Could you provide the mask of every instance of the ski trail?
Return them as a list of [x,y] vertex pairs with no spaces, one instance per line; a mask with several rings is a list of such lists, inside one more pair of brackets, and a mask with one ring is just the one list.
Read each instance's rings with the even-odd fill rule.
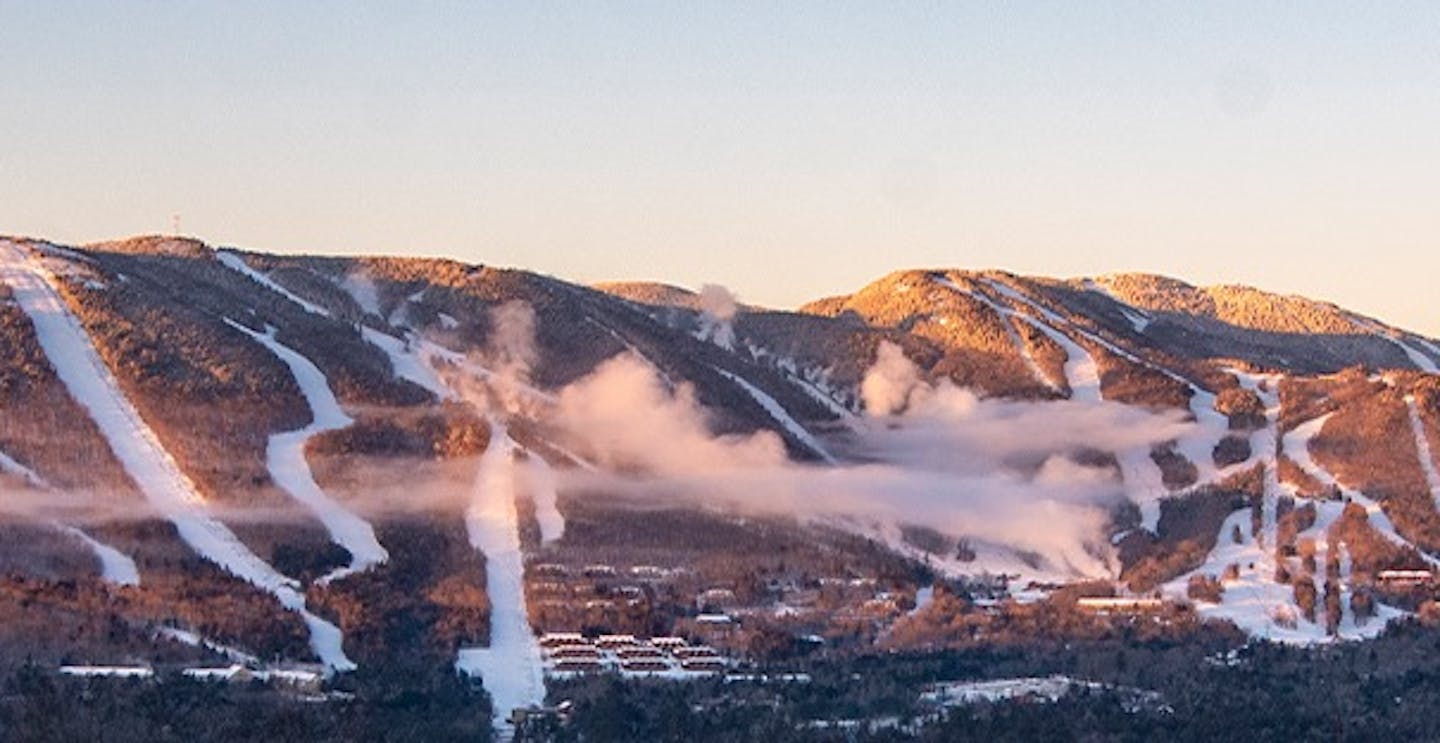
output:
[[1142,309],[1133,306],[1119,296],[1107,286],[1093,279],[1084,279],[1085,288],[1108,297],[1116,303],[1120,311],[1137,334],[1143,334],[1152,321],[1149,313]]
[[[1373,320],[1351,316],[1350,321],[1362,330],[1387,341],[1401,350],[1415,367],[1424,372],[1433,374],[1440,373],[1440,368],[1435,361],[1420,350],[1406,342],[1401,336],[1394,335],[1386,328]],[[1421,340],[1422,344],[1433,350],[1437,350],[1433,344]]]
[[720,368],[712,366],[715,371],[742,389],[766,411],[768,415],[780,425],[803,445],[827,464],[835,464],[837,461],[817,438],[797,422],[777,400],[742,377]]
[[1345,487],[1327,470],[1314,460],[1309,451],[1309,444],[1321,431],[1324,425],[1333,413],[1328,413],[1300,425],[1284,436],[1283,449],[1287,456],[1309,475],[1324,485],[1338,488],[1345,497],[1366,509],[1369,522],[1382,536],[1399,546],[1413,550],[1432,567],[1440,568],[1440,561],[1419,549],[1399,534],[1394,525],[1377,502],[1358,491]]
[[[363,340],[385,353],[390,360],[394,374],[399,377],[415,383],[441,399],[453,399],[453,392],[442,382],[432,366],[418,353],[412,349],[410,341],[399,339],[362,324],[358,326]],[[282,286],[267,275],[252,268],[237,254],[219,249],[215,254],[218,262],[293,302],[309,313],[329,318],[333,316],[330,311],[301,297]]]
[[170,626],[162,626],[157,629],[155,636],[172,640],[187,645],[204,648],[221,655],[234,662],[257,668],[261,666],[261,662],[259,658],[235,647],[216,642],[203,637],[197,633]]
[[1212,483],[1239,471],[1249,462],[1236,463],[1222,470],[1216,467],[1213,457],[1214,448],[1228,432],[1229,420],[1215,408],[1216,396],[1178,373],[1146,360],[1099,336],[1075,325],[1062,316],[1040,305],[1014,289],[992,279],[985,279],[986,283],[999,293],[1034,310],[1056,326],[1067,326],[1081,337],[1132,363],[1148,368],[1186,386],[1191,392],[1189,408],[1198,425],[1194,433],[1180,438],[1177,442],[1177,450],[1197,468],[1197,484]]
[[1130,499],[1137,504],[1141,512],[1141,527],[1153,534],[1157,534],[1162,502],[1169,492],[1163,481],[1163,473],[1151,457],[1149,447],[1135,447],[1116,453],[1116,458],[1121,470],[1121,475]]
[[[140,582],[139,570],[133,559],[115,548],[96,539],[77,527],[55,521],[50,525],[57,530],[79,540],[91,550],[100,564],[102,580],[119,586],[138,586]],[[53,491],[53,487],[40,475],[0,450],[0,471],[8,472],[25,480],[30,486],[40,490]]]
[[982,279],[986,284],[999,293],[1015,301],[1019,301],[1040,313],[1044,320],[1020,312],[1010,311],[1013,315],[1037,329],[1063,348],[1068,356],[1063,368],[1067,382],[1071,389],[1071,399],[1086,402],[1100,402],[1102,398],[1098,364],[1090,353],[1055,326],[1061,324],[1069,325],[1068,321],[1052,311],[1038,305],[1011,288],[991,279]]
[[305,453],[306,442],[313,436],[347,427],[354,422],[344,412],[332,391],[324,374],[307,358],[276,340],[273,327],[263,335],[227,319],[227,323],[263,346],[287,365],[301,390],[312,412],[312,422],[299,430],[271,435],[267,447],[267,467],[278,485],[311,510],[321,521],[334,541],[351,553],[351,565],[333,571],[316,581],[322,585],[385,562],[389,554],[378,542],[371,524],[328,496],[315,481]]
[[503,735],[512,730],[509,719],[513,709],[542,705],[546,697],[541,654],[528,620],[524,590],[524,565],[518,533],[518,515],[515,503],[517,488],[515,453],[517,447],[501,423],[491,420],[491,441],[481,459],[472,501],[464,517],[472,546],[484,554],[486,562],[486,592],[491,606],[489,647],[461,648],[456,663],[458,671],[481,677],[492,699],[495,728]]
[[1252,433],[1250,441],[1253,459],[1258,459],[1264,468],[1262,503],[1262,541],[1267,544],[1273,541],[1277,523],[1276,503],[1282,489],[1278,472],[1278,418],[1281,409],[1278,388],[1280,375],[1258,375],[1235,369],[1229,369],[1243,387],[1255,393],[1265,407],[1266,423],[1264,427]]
[[526,458],[522,474],[526,492],[530,493],[535,505],[535,515],[541,531],[541,543],[551,543],[564,535],[565,521],[557,506],[557,488],[555,474],[548,462],[538,454],[531,450]]
[[141,582],[138,566],[132,558],[111,546],[97,540],[79,528],[55,522],[55,528],[85,544],[95,555],[100,562],[102,580],[120,586],[139,586]]
[[[1039,312],[1048,322],[1008,309],[1000,310],[1000,305],[992,300],[981,300],[1001,311],[1009,313],[1039,330],[1065,349],[1067,357],[1064,367],[1067,383],[1071,390],[1071,399],[1083,402],[1096,403],[1103,401],[1098,365],[1092,354],[1055,326],[1062,324],[1073,326],[1057,314],[1035,304],[1012,289],[987,278],[985,282],[996,291]],[[1164,483],[1163,472],[1151,456],[1151,446],[1145,445],[1115,453],[1127,497],[1138,506],[1141,512],[1141,527],[1152,533],[1158,533],[1162,501],[1170,492]],[[1096,339],[1083,331],[1075,330],[1094,343]]]
[[312,648],[330,670],[351,670],[356,667],[343,653],[340,629],[309,612],[296,581],[283,575],[248,549],[226,526],[208,514],[204,499],[122,392],[118,381],[101,359],[85,330],[68,310],[51,282],[59,280],[42,268],[29,262],[20,247],[6,241],[0,243],[0,280],[9,285],[22,310],[30,317],[43,350],[73,398],[87,410],[120,462],[150,503],[174,524],[182,539],[204,558],[276,597],[283,607],[299,613],[309,629]]
[[41,489],[49,489],[49,484],[33,470],[7,455],[4,451],[0,451],[0,472],[7,472],[22,479],[32,486]]
[[1430,492],[1437,509],[1440,510],[1440,474],[1436,468],[1432,450],[1415,399],[1407,395],[1405,399],[1408,409],[1413,434],[1417,447],[1420,463],[1425,473]]
[[1015,329],[1011,321],[1018,319],[1038,329],[1040,324],[1028,317],[998,303],[983,295],[966,290],[947,277],[940,276],[933,279],[938,283],[955,292],[971,298],[986,306],[999,315],[1008,335],[1033,377],[1047,387],[1059,393],[1059,388],[1038,364],[1028,346]]
[[[1330,543],[1329,528],[1344,513],[1344,502],[1308,501],[1316,510],[1316,523],[1296,538],[1314,539],[1318,548],[1337,550],[1341,563],[1342,619],[1335,637],[1327,634],[1323,615],[1313,623],[1301,616],[1290,585],[1274,582],[1277,567],[1275,544],[1277,530],[1276,503],[1283,490],[1276,468],[1276,423],[1280,408],[1275,375],[1260,375],[1231,369],[1244,387],[1257,393],[1266,407],[1267,426],[1252,434],[1252,446],[1265,468],[1261,531],[1258,535],[1250,533],[1251,516],[1249,508],[1235,511],[1221,525],[1215,547],[1200,568],[1170,581],[1162,589],[1166,595],[1184,599],[1190,577],[1198,574],[1220,579],[1232,564],[1238,571],[1236,578],[1223,580],[1221,603],[1197,602],[1196,611],[1203,617],[1229,620],[1252,636],[1295,645],[1370,638],[1380,634],[1391,620],[1407,615],[1403,611],[1377,602],[1375,617],[1358,622],[1349,608],[1351,572],[1351,560],[1343,543]],[[1308,431],[1291,440],[1286,450],[1300,445],[1312,433]],[[1234,538],[1237,530],[1242,539],[1237,543]],[[1323,583],[1317,587],[1323,594]]]

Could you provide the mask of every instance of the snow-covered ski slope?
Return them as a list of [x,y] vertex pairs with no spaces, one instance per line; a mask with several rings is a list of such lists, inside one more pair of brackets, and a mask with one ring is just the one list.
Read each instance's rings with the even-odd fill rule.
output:
[[329,668],[348,671],[356,666],[343,653],[340,629],[309,612],[296,581],[283,575],[247,548],[230,529],[209,514],[203,497],[127,399],[109,368],[104,364],[85,330],[71,313],[51,283],[57,280],[14,243],[0,240],[0,280],[9,286],[20,306],[34,326],[41,346],[72,397],[88,411],[119,461],[153,507],[175,525],[182,539],[201,555],[231,573],[274,595],[284,607],[301,615],[310,631],[312,648]]
[[[359,328],[365,341],[385,353],[390,360],[395,374],[424,388],[442,399],[450,398],[454,395],[431,366],[408,342],[363,325]],[[222,250],[215,253],[217,260],[223,265],[253,280],[262,286],[281,295],[311,314],[330,318],[331,314],[327,309],[307,300],[282,286],[267,275],[250,267],[239,255],[232,252]]]
[[1426,476],[1427,483],[1436,508],[1440,511],[1440,472],[1437,471],[1431,446],[1415,400],[1412,396],[1407,396],[1406,401],[1413,435],[1415,439],[1421,466]]
[[389,554],[379,543],[371,524],[327,495],[315,481],[305,454],[306,442],[315,435],[347,427],[354,422],[343,411],[324,374],[306,357],[277,341],[272,328],[262,335],[232,321],[231,326],[255,340],[284,362],[291,371],[312,412],[312,422],[299,430],[271,435],[267,447],[267,467],[277,484],[312,511],[326,528],[333,540],[351,553],[350,566],[334,570],[319,580],[323,584],[385,562]]
[[481,677],[492,699],[495,725],[501,731],[508,730],[510,713],[513,709],[542,705],[545,697],[542,654],[529,624],[524,588],[524,562],[518,533],[519,519],[515,501],[519,484],[516,462],[517,447],[502,424],[493,420],[490,443],[481,459],[471,503],[466,513],[466,527],[472,545],[486,557],[486,590],[491,606],[489,647],[460,649],[456,665],[463,672]]
[[[1314,542],[1318,564],[1326,564],[1333,550],[1341,569],[1337,586],[1341,595],[1342,616],[1333,636],[1326,629],[1322,615],[1311,621],[1302,614],[1290,585],[1276,581],[1276,574],[1281,565],[1276,556],[1277,527],[1276,505],[1279,495],[1296,496],[1293,488],[1281,484],[1278,477],[1276,422],[1279,414],[1278,377],[1256,375],[1233,370],[1243,386],[1259,394],[1266,407],[1267,427],[1252,434],[1252,447],[1266,469],[1260,532],[1252,535],[1250,509],[1237,510],[1222,523],[1215,546],[1201,567],[1177,578],[1164,586],[1166,595],[1185,597],[1190,576],[1199,574],[1222,580],[1223,592],[1220,603],[1200,601],[1196,609],[1201,616],[1229,620],[1253,636],[1288,643],[1308,644],[1338,639],[1362,639],[1377,636],[1391,620],[1405,615],[1404,611],[1376,602],[1374,617],[1358,618],[1351,609],[1351,560],[1344,544],[1331,541],[1330,528],[1344,513],[1345,502],[1306,500],[1316,511],[1315,523],[1296,537]],[[1321,430],[1328,415],[1305,423],[1284,436],[1283,444],[1286,454],[1308,473],[1327,484],[1340,484],[1309,455],[1309,443]],[[1371,525],[1389,540],[1404,543],[1376,503],[1347,490],[1366,509]],[[1222,578],[1229,568],[1237,571],[1234,578]],[[1297,565],[1285,565],[1293,573]],[[1323,583],[1323,573],[1315,578]]]
[[823,461],[829,464],[835,464],[836,460],[819,440],[799,423],[777,400],[742,377],[718,367],[711,368],[743,390],[764,409],[769,416],[804,446]]
[[76,527],[57,523],[56,528],[85,544],[95,555],[100,564],[102,580],[120,586],[139,586],[141,582],[138,566],[132,558],[117,549],[94,538],[84,531]]
[[[98,540],[79,528],[55,521],[54,528],[83,543],[95,556],[101,568],[101,579],[110,583],[122,586],[138,586],[140,582],[139,570],[132,558],[115,548]],[[52,490],[50,485],[42,476],[0,450],[0,472],[6,472],[25,480],[30,487],[42,490]]]

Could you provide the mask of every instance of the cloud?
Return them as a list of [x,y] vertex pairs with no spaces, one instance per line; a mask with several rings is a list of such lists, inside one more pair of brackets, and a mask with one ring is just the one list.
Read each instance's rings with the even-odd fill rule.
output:
[[1110,574],[1104,530],[1112,507],[1123,495],[1112,469],[1081,464],[1080,454],[1096,450],[1117,451],[1177,437],[1193,426],[1176,414],[1157,414],[1114,403],[986,401],[947,382],[928,384],[902,354],[883,350],[863,389],[872,414],[855,430],[856,450],[872,461],[830,468],[789,462],[778,437],[767,431],[745,436],[712,436],[706,414],[688,386],[670,394],[645,363],[626,354],[609,360],[586,378],[562,391],[554,422],[587,441],[612,472],[566,474],[567,490],[621,493],[661,501],[718,504],[754,512],[811,518],[869,520],[886,524],[922,524],[949,534],[1039,554],[1057,571],[1093,576]]

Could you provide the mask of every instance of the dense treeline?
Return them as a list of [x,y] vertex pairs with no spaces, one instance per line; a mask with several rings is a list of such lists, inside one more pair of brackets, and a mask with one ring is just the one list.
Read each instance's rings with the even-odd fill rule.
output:
[[[1206,635],[1187,641],[1048,643],[914,655],[894,654],[822,659],[790,666],[810,673],[811,683],[624,682],[611,678],[584,679],[553,686],[551,699],[574,701],[573,721],[552,734],[561,740],[766,740],[771,742],[819,740],[1173,740],[1434,739],[1434,715],[1440,711],[1440,671],[1431,660],[1440,648],[1440,631],[1413,622],[1400,624],[1377,641],[1306,649],[1261,643],[1244,646]],[[1078,690],[1054,703],[1023,701],[991,703],[939,710],[919,702],[923,686],[936,681],[1049,675],[1061,674],[1111,685],[1108,689]],[[1136,688],[1159,695],[1138,704]]]
[[24,666],[4,682],[0,700],[0,741],[290,741],[485,741],[490,739],[490,704],[482,689],[446,668],[396,666],[361,672],[336,682],[349,698],[307,699],[260,684],[203,683],[165,674],[156,680],[67,679],[35,666]]

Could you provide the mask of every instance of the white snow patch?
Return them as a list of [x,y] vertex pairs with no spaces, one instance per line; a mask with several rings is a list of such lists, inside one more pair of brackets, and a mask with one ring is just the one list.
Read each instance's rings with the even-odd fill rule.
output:
[[4,451],[0,451],[0,471],[7,472],[24,480],[33,487],[44,489],[49,489],[49,484],[33,470],[8,455]]
[[260,660],[255,656],[228,645],[218,643],[203,637],[194,632],[174,627],[162,626],[156,632],[157,636],[175,641],[187,645],[204,648],[221,655],[235,662],[253,666],[260,665]]
[[383,317],[381,310],[377,287],[372,279],[362,270],[357,269],[349,273],[337,284],[351,296],[365,313],[379,317]]
[[96,539],[77,527],[60,524],[55,524],[58,529],[84,543],[95,554],[101,565],[101,576],[104,581],[121,586],[139,586],[141,581],[138,567],[132,558],[116,549]]
[[59,668],[59,674],[68,676],[92,678],[127,678],[131,679],[152,678],[155,674],[152,668],[145,666],[90,666],[66,665]]

